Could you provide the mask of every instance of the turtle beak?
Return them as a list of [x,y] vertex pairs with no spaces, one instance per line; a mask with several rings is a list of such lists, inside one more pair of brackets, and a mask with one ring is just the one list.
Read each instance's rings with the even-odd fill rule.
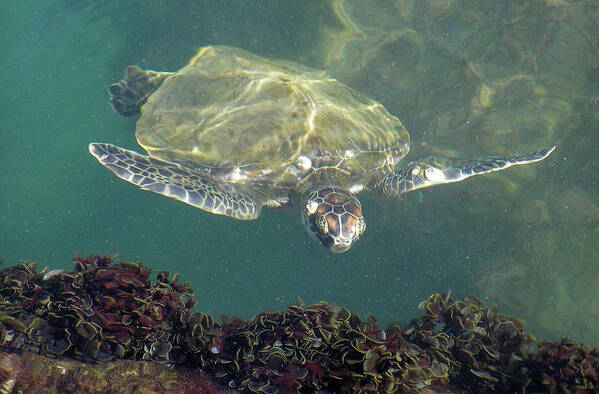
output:
[[329,248],[330,252],[334,253],[335,254],[340,254],[345,252],[350,249],[351,245],[351,243],[347,244],[334,244]]

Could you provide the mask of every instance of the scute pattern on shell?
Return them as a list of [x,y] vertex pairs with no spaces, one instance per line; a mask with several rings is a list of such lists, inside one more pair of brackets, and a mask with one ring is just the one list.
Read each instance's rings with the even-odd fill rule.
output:
[[183,161],[193,166],[230,169],[239,167],[250,181],[257,178],[265,182],[294,184],[304,175],[296,169],[298,156],[304,156],[317,163],[319,158],[329,163],[345,159],[345,166],[350,172],[377,171],[382,167],[398,161],[408,153],[409,135],[399,120],[387,112],[381,104],[363,96],[328,76],[324,72],[312,70],[295,63],[269,60],[235,48],[223,47],[207,47],[201,49],[187,66],[167,77],[141,108],[142,115],[137,124],[137,140],[152,156],[171,161]]

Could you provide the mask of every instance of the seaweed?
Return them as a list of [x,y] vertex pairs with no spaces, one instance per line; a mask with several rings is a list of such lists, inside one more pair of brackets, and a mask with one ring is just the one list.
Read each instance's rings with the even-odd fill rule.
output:
[[423,315],[404,326],[393,324],[381,329],[375,316],[363,319],[345,307],[322,302],[312,305],[291,305],[281,312],[263,312],[248,321],[236,318],[216,322],[212,316],[193,310],[195,302],[189,283],[178,284],[178,276],[158,270],[155,281],[150,280],[151,271],[140,263],[115,262],[115,256],[95,256],[76,257],[72,272],[38,270],[35,263],[23,263],[0,270],[0,379],[3,391],[51,388],[72,391],[137,391],[220,392],[228,390],[250,392],[428,392],[432,390],[490,392],[505,391],[580,392],[598,389],[599,351],[564,339],[559,343],[538,342],[519,319],[506,316],[471,296],[455,301],[448,292],[434,295],[420,305]]

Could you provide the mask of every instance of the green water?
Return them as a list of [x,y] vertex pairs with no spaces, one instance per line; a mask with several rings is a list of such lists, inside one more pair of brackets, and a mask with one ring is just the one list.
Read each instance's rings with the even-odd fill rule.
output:
[[[0,152],[0,258],[7,266],[27,259],[52,268],[71,268],[74,254],[119,254],[121,261],[142,261],[152,268],[177,272],[195,288],[199,309],[217,315],[236,315],[246,319],[261,311],[282,308],[301,299],[307,304],[321,300],[342,304],[364,316],[372,314],[385,321],[405,321],[419,314],[417,304],[429,295],[450,289],[456,297],[472,294],[526,320],[536,336],[553,340],[562,335],[599,345],[599,162],[599,9],[590,2],[532,2],[529,8],[516,1],[486,8],[474,2],[415,1],[411,2],[153,1],[4,1],[0,15],[1,64]],[[106,172],[87,151],[88,142],[108,142],[138,150],[134,135],[135,120],[119,117],[110,109],[106,87],[121,78],[127,64],[172,71],[182,67],[201,45],[230,44],[264,56],[287,59],[326,69],[343,82],[378,99],[405,123],[412,136],[411,160],[431,152],[467,158],[485,154],[525,153],[557,143],[558,151],[542,163],[460,183],[407,194],[398,201],[384,201],[373,196],[361,197],[369,229],[350,252],[331,256],[313,242],[303,228],[298,213],[266,210],[257,221],[243,222],[213,215],[139,189]]]

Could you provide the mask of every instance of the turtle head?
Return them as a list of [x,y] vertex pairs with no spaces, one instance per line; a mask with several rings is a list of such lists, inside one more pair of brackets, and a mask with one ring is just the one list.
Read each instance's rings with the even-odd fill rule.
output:
[[310,234],[333,253],[342,253],[348,250],[364,231],[366,227],[362,214],[360,202],[350,191],[337,187],[327,186],[310,193],[302,210],[302,220]]

